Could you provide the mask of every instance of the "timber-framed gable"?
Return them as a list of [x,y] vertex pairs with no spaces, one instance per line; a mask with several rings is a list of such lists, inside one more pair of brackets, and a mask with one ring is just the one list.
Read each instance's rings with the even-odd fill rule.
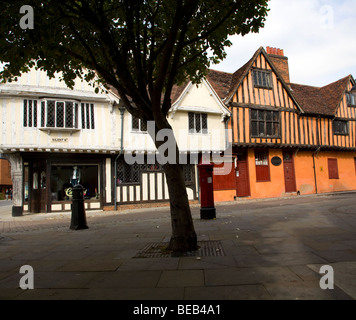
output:
[[[232,115],[229,129],[232,129],[232,142],[234,146],[248,146],[252,147],[269,146],[294,146],[299,143],[298,128],[298,121],[299,115],[303,112],[292,94],[287,82],[290,79],[286,79],[279,72],[273,63],[266,51],[261,47],[256,52],[250,61],[235,73],[233,77],[234,81],[230,95],[226,100],[230,108]],[[282,56],[273,58],[288,59]]]

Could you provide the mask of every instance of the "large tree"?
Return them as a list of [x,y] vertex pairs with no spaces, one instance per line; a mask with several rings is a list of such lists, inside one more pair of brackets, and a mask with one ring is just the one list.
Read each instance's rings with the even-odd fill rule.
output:
[[[2,0],[0,4],[1,19],[0,28],[0,61],[6,63],[4,70],[0,74],[0,78],[6,81],[14,79],[34,66],[43,70],[51,77],[57,72],[61,72],[63,79],[70,88],[77,76],[89,81],[96,79],[105,85],[116,89],[126,109],[133,115],[144,121],[155,121],[155,133],[162,129],[171,129],[167,119],[167,114],[171,107],[171,98],[172,87],[189,79],[197,83],[205,76],[211,62],[217,63],[226,57],[225,48],[231,45],[228,36],[237,34],[244,35],[251,32],[258,32],[263,25],[268,11],[268,0],[81,0],[27,0]],[[182,171],[178,159],[179,154],[177,145],[174,140],[177,158],[164,166],[169,192],[172,223],[172,233],[170,249],[177,252],[195,250],[197,246],[197,238],[193,224]],[[158,149],[164,142],[155,140]]]

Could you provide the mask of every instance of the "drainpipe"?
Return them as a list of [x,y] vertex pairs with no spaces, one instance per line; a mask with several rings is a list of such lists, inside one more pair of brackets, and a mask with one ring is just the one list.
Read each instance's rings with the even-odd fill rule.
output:
[[121,118],[121,141],[120,150],[118,154],[115,159],[114,164],[115,176],[114,191],[114,203],[115,211],[117,211],[117,164],[118,158],[122,155],[123,151],[123,146],[124,132],[123,127],[124,129],[124,116],[125,108],[123,107],[119,107]]
[[[321,144],[320,141],[322,140],[320,136],[319,138],[319,125],[321,126],[321,116],[319,115],[316,122],[316,126],[317,140],[318,147],[316,151],[313,154],[313,162],[314,176],[315,186],[316,194],[318,194],[318,190],[317,181],[316,173],[315,158],[318,154],[321,148]],[[321,127],[320,128],[320,133],[321,131]]]
[[314,174],[315,186],[316,194],[318,194],[317,180],[316,173],[315,158],[319,152],[321,147],[319,146],[317,150],[313,153],[313,164]]

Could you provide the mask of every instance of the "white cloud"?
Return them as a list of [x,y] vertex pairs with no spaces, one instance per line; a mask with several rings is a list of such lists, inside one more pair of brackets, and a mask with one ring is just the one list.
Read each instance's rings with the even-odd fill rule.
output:
[[261,46],[269,46],[284,49],[285,54],[289,59],[291,81],[293,82],[318,86],[322,86],[337,80],[349,74],[356,76],[356,39],[355,35],[356,15],[356,0],[345,0],[341,1],[331,0],[270,0],[270,11],[263,29],[257,34],[249,34],[244,37],[236,36],[231,38],[233,46],[227,49],[227,56],[226,60],[212,68],[229,72],[234,72],[251,58],[254,52]]

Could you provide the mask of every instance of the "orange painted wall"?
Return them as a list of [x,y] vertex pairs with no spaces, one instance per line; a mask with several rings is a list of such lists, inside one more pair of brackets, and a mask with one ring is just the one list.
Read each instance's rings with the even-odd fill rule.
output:
[[299,191],[301,195],[306,194],[311,194],[315,193],[315,184],[313,164],[313,152],[309,151],[299,151],[294,158],[294,165],[295,169],[296,183],[297,191]]
[[280,149],[269,149],[269,163],[270,177],[270,181],[262,182],[256,182],[256,176],[255,153],[255,149],[249,149],[248,154],[248,161],[250,178],[250,182],[251,198],[270,198],[283,196],[285,192],[284,176],[283,163],[279,166],[275,166],[271,164],[271,160],[275,155],[283,159],[282,150]]
[[227,202],[236,200],[234,198],[236,195],[236,189],[232,190],[215,190],[214,193],[214,202],[218,203],[219,202]]
[[[355,164],[356,152],[337,152],[319,152],[315,159],[315,168],[318,193],[324,193],[342,191],[356,190],[356,173]],[[247,199],[270,198],[287,196],[292,194],[285,192],[284,167],[283,163],[279,166],[275,166],[271,164],[271,160],[275,155],[283,159],[283,154],[281,149],[269,149],[269,159],[270,181],[262,182],[256,182],[255,149],[248,149],[248,160],[251,196]],[[301,195],[312,194],[316,194],[313,158],[314,151],[299,151],[294,158],[294,162],[296,185],[296,189]],[[233,201],[236,194],[236,190],[214,190],[214,202]],[[338,159],[338,165],[339,179],[329,179],[328,162],[328,158],[334,158]]]
[[[356,190],[356,179],[355,162],[356,152],[320,152],[315,159],[316,166],[316,170],[317,182],[318,193],[322,193],[339,191]],[[328,162],[328,158],[336,158],[338,166],[339,179],[329,179]]]
[[10,171],[10,165],[8,161],[3,159],[0,159],[0,185],[12,185],[12,183]]

